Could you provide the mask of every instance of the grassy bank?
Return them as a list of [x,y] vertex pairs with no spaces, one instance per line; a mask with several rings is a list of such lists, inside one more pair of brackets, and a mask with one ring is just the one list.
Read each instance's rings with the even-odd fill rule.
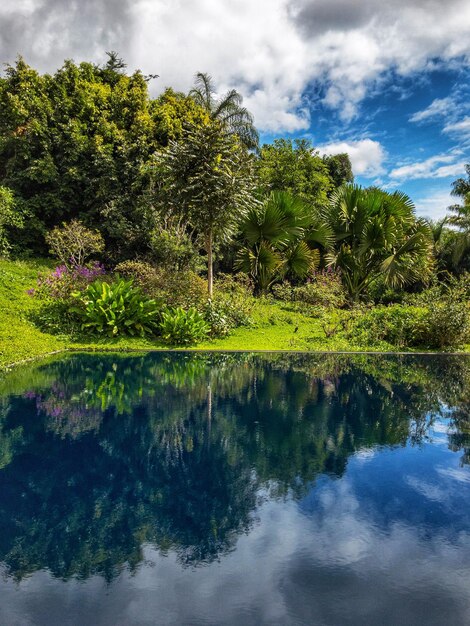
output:
[[[67,336],[56,336],[42,332],[34,325],[33,318],[41,305],[40,301],[27,294],[28,289],[35,287],[39,272],[48,270],[51,266],[47,261],[36,260],[28,261],[12,261],[0,260],[0,368],[19,361],[66,349],[117,350],[165,349],[171,347],[161,341],[129,338],[110,339],[106,338],[89,341],[78,341]],[[252,310],[253,326],[237,328],[229,337],[206,341],[194,346],[194,349],[239,350],[311,350],[322,351],[363,350],[369,348],[352,344],[340,336],[327,336],[328,330],[325,325],[333,327],[339,312],[328,313],[326,317],[313,317],[295,310],[291,305],[259,299]]]

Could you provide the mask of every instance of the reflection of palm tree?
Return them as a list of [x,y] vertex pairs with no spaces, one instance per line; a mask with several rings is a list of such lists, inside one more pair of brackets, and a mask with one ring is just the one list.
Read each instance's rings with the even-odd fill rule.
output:
[[[240,533],[250,529],[260,488],[270,487],[272,495],[302,496],[320,473],[342,474],[350,454],[364,446],[404,444],[414,423],[423,423],[429,413],[439,408],[439,401],[457,402],[470,378],[469,367],[457,359],[444,357],[431,366],[417,358],[331,357],[312,355],[153,355],[134,357],[78,355],[44,367],[42,382],[49,380],[48,386],[8,400],[0,437],[9,444],[7,462],[0,475],[0,490],[5,496],[0,503],[0,558],[18,578],[43,567],[64,578],[99,573],[110,579],[127,563],[134,568],[142,558],[142,543],[151,542],[164,551],[173,550],[184,563],[196,564],[211,561],[231,549]],[[49,397],[52,387],[65,403],[86,396],[93,411],[103,406],[98,428],[77,438],[64,421],[61,431],[50,430],[50,416],[42,410],[37,414],[36,397]]]

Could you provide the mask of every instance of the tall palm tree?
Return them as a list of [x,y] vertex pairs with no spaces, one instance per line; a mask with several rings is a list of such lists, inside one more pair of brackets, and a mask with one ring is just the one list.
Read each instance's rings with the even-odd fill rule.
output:
[[240,228],[243,244],[237,256],[237,267],[252,276],[258,292],[265,293],[275,281],[289,275],[296,278],[304,278],[313,270],[317,268],[320,261],[320,251],[311,247],[313,243],[327,245],[328,233],[322,228],[316,229],[311,213],[301,200],[285,192],[273,192],[264,203],[251,209],[241,223]]
[[227,92],[224,96],[217,98],[215,88],[211,76],[205,73],[198,72],[195,77],[195,84],[189,95],[191,96],[198,105],[205,109],[211,119],[219,121],[227,129],[229,133],[237,135],[242,143],[249,149],[257,149],[259,142],[258,133],[254,125],[254,120],[252,114],[243,106],[243,98],[237,91],[233,89]]
[[449,224],[455,226],[459,229],[455,234],[452,244],[452,260],[454,267],[457,267],[465,256],[470,252],[470,164],[466,164],[465,168],[467,175],[467,179],[461,178],[457,179],[452,185],[452,195],[463,199],[463,204],[458,204],[447,207],[452,214],[448,219]]
[[333,251],[328,254],[328,263],[340,270],[342,278],[352,300],[356,300],[376,280],[382,276],[391,287],[399,287],[425,279],[432,267],[432,238],[429,226],[423,219],[416,218],[413,204],[409,197],[400,192],[388,193],[376,188],[365,189],[355,185],[346,185],[336,191],[322,212],[323,221],[333,230],[335,243]]

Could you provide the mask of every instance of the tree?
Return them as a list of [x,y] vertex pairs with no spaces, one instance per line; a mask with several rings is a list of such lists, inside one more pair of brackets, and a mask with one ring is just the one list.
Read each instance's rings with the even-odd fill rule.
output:
[[46,241],[50,247],[50,252],[59,259],[62,263],[68,267],[79,267],[83,265],[86,259],[95,254],[104,250],[104,242],[100,233],[86,228],[82,223],[77,220],[72,220],[69,224],[64,223],[61,227],[55,227],[51,232],[46,235]]
[[220,122],[221,124],[228,133],[237,135],[241,143],[248,149],[254,149],[258,147],[259,138],[258,133],[254,125],[254,120],[252,114],[243,106],[243,98],[237,91],[233,89],[229,91],[221,98],[217,98],[215,88],[211,76],[205,73],[197,73],[195,79],[195,85],[189,94],[198,105],[206,111],[211,120]]
[[203,237],[204,245],[207,254],[208,276],[208,295],[212,298],[213,288],[213,250],[214,242],[230,239],[236,229],[237,221],[255,204],[254,193],[255,183],[251,157],[239,141],[237,135],[227,133],[224,124],[215,120],[201,126],[191,125],[186,131],[180,141],[170,141],[168,148],[156,155],[156,180],[161,182],[157,192],[157,198],[164,210],[169,210],[183,216],[192,227]]
[[14,196],[10,189],[0,186],[0,256],[7,256],[11,247],[8,235],[8,230],[12,227],[21,228],[24,224],[24,218],[23,216],[15,204]]
[[309,141],[303,139],[294,141],[285,139],[277,139],[271,144],[266,144],[261,148],[257,168],[262,193],[268,194],[273,191],[285,191],[301,199],[312,207],[321,208],[327,201],[329,193],[335,188],[329,173],[328,165],[322,160]]
[[184,123],[202,124],[208,121],[208,114],[188,96],[168,90],[153,101],[149,97],[147,79],[138,71],[126,76],[124,61],[111,51],[104,66],[68,61],[53,75],[40,75],[20,58],[14,66],[8,66],[4,78],[0,78],[0,184],[10,188],[30,216],[21,235],[21,246],[42,254],[46,251],[45,234],[63,222],[78,219],[100,230],[106,240],[107,250],[114,261],[146,251],[156,216],[148,196],[149,182],[145,167],[156,150],[181,137]]
[[337,188],[346,183],[352,183],[354,179],[351,162],[348,153],[341,153],[334,155],[324,155],[322,158],[323,162],[327,165],[329,173],[335,188]]
[[[310,212],[303,201],[285,192],[273,192],[263,204],[251,209],[241,223],[240,228],[243,245],[238,254],[237,266],[252,277],[259,292],[265,293],[275,281],[288,275],[298,279],[304,278],[318,266],[320,259],[319,251],[309,247],[307,240],[313,241],[314,237],[313,220]],[[320,242],[327,246],[327,241],[324,237]]]
[[458,178],[452,185],[452,195],[458,197],[463,201],[462,204],[449,205],[448,209],[452,214],[448,219],[448,223],[457,227],[458,231],[454,235],[452,239],[452,261],[455,269],[459,266],[470,251],[470,163],[465,166],[467,178]]
[[347,185],[336,191],[321,214],[322,219],[331,229],[334,235],[334,249],[327,255],[328,263],[341,271],[342,278],[351,298],[356,301],[376,279],[382,277],[391,287],[400,287],[413,282],[424,281],[429,277],[432,266],[432,241],[430,229],[426,221],[415,217],[413,204],[409,197],[400,192],[388,193],[376,188],[365,189],[355,185]]

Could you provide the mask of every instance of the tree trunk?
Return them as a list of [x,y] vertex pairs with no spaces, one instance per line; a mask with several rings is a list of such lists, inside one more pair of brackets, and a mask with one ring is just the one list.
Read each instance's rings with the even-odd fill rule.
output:
[[212,298],[213,292],[213,258],[212,243],[213,245],[212,236],[212,231],[209,231],[206,241],[207,254],[208,274],[208,292],[209,298]]

